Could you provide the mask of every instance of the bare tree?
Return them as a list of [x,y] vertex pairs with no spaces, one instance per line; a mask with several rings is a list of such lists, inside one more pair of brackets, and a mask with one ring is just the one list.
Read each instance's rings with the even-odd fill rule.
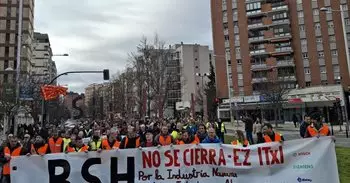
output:
[[160,41],[158,35],[155,35],[153,42],[149,42],[146,37],[142,38],[137,48],[137,53],[131,53],[131,64],[134,71],[134,81],[136,89],[137,89],[136,100],[140,117],[146,116],[145,106],[144,105],[147,100],[147,116],[151,116],[152,106],[153,108],[153,112],[158,113],[161,117],[165,106],[167,95],[168,87],[168,82],[167,82],[171,75],[167,70],[168,62],[171,58],[170,49],[165,47],[165,43],[162,41]]
[[276,71],[276,69],[271,69],[270,73],[270,79],[266,84],[265,82],[264,88],[261,88],[261,94],[264,98],[265,102],[268,102],[270,106],[271,106],[274,112],[274,119],[276,128],[278,126],[278,122],[280,119],[280,113],[283,106],[284,101],[286,100],[286,96],[290,90],[290,88],[285,84],[291,82],[291,78],[294,77],[289,73],[282,70]]

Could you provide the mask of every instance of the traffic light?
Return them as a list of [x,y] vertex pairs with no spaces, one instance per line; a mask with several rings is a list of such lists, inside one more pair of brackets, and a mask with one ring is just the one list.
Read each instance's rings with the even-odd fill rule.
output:
[[215,98],[215,103],[218,105],[222,103],[222,99],[220,98]]
[[103,79],[105,80],[109,80],[110,79],[109,74],[109,69],[105,69],[104,71],[103,69]]

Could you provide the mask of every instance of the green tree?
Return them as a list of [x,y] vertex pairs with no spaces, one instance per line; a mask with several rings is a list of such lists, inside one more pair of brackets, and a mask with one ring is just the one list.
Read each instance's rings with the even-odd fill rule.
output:
[[205,93],[207,97],[207,108],[209,119],[210,120],[214,120],[218,117],[216,116],[217,112],[217,104],[215,100],[216,96],[216,87],[215,74],[215,70],[212,62],[210,62],[210,74],[208,77],[209,81],[207,84],[205,91]]

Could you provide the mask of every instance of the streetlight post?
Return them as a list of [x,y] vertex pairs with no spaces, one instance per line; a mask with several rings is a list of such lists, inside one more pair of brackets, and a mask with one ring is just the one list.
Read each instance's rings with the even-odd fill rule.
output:
[[[327,12],[329,11],[334,12],[340,12],[341,16],[342,25],[343,31],[343,35],[345,50],[347,62],[348,69],[349,75],[350,78],[350,66],[349,49],[347,39],[346,26],[344,16],[344,11],[347,11],[343,9],[342,4],[340,4],[339,10],[327,9],[329,8],[324,7],[320,8],[320,11]],[[348,118],[347,107],[346,100],[344,100],[345,120],[346,118],[346,135],[348,139],[349,135],[349,133],[348,135],[349,129],[349,125]]]
[[[42,119],[41,122],[41,126],[43,126],[45,119],[43,118],[46,118],[46,115],[44,115],[45,111],[45,106],[46,104],[44,99],[42,99],[41,104],[42,105],[41,108],[41,115]],[[70,55],[66,53],[64,54],[54,54],[51,56],[68,56]],[[51,68],[47,69],[49,70],[49,80],[50,82],[52,78],[50,77],[52,77]],[[49,63],[48,64],[50,68],[51,66],[50,64],[52,63]],[[49,62],[51,61],[52,62],[52,59],[50,58]],[[44,82],[45,84],[45,81]]]
[[204,78],[210,76],[210,73],[196,73],[196,76],[201,77],[201,85],[202,101],[202,123],[204,120],[204,100],[206,99],[204,91]]

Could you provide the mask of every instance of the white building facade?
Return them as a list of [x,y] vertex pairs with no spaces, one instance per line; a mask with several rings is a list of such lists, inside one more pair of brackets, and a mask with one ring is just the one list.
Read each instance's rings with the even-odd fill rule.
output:
[[33,54],[32,61],[33,65],[32,70],[32,76],[37,78],[35,79],[41,83],[47,83],[51,81],[57,74],[56,66],[54,61],[52,59],[53,53],[51,47],[49,38],[48,34],[44,34],[35,32],[34,35],[34,41],[32,45],[33,49]]
[[205,115],[206,113],[206,98],[204,93],[204,89],[209,78],[203,74],[209,74],[210,62],[212,58],[212,53],[209,49],[209,47],[197,44],[186,44],[182,43],[180,44],[176,44],[171,47],[173,54],[173,61],[178,64],[174,64],[168,69],[176,69],[178,75],[179,81],[178,87],[174,87],[174,89],[168,91],[168,98],[167,107],[165,112],[165,116],[172,117],[174,112],[176,109],[176,103],[181,104],[190,104],[190,106],[180,106],[181,109],[186,108],[192,108],[192,112],[201,113],[202,108]]

